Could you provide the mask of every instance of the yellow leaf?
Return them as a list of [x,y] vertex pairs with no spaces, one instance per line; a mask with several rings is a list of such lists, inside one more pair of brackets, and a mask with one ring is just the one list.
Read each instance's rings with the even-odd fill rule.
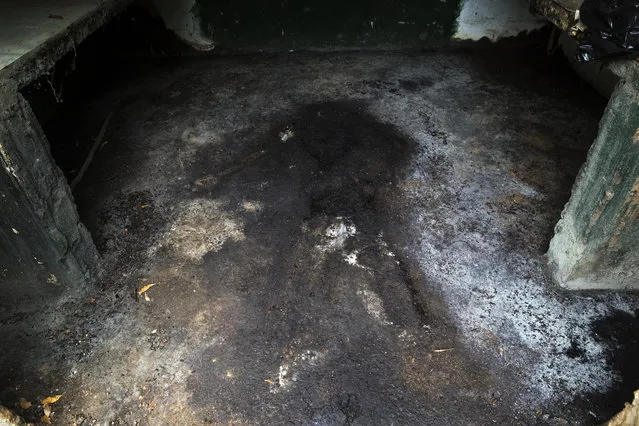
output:
[[154,284],[154,283],[143,286],[138,292],[138,295],[142,295],[143,294],[147,291],[156,284]]
[[50,396],[42,400],[42,405],[49,405],[54,403],[58,401],[62,396],[61,393],[60,395]]
[[19,397],[19,406],[23,409],[27,409],[31,407],[32,406],[31,402],[26,400],[26,399],[21,397],[20,399]]
[[51,424],[51,420],[49,416],[43,415],[40,420],[41,422],[42,423]]

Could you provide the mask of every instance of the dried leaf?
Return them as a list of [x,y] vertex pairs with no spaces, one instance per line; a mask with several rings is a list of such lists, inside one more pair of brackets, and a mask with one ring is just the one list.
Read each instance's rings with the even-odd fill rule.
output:
[[49,416],[43,415],[40,420],[41,423],[51,424],[51,420]]
[[19,399],[19,406],[23,409],[27,409],[31,407],[32,406],[31,402],[22,397],[20,398]]
[[143,294],[156,284],[152,283],[144,286],[139,290],[138,291],[138,295],[142,295]]
[[94,304],[96,302],[96,298],[94,297],[90,297],[89,302],[91,303],[89,304]]
[[45,416],[50,417],[52,413],[52,409],[50,405],[48,404],[47,404],[43,406],[43,411]]
[[274,383],[272,380],[268,379],[264,379],[264,382],[271,384],[275,384]]
[[58,401],[62,396],[62,394],[59,395],[51,396],[50,396],[42,400],[42,405],[49,405],[54,403]]
[[145,301],[150,302],[151,302],[151,300],[149,296],[147,296],[149,295],[145,293],[144,295]]
[[436,349],[432,351],[435,353],[439,353],[452,351],[455,349],[453,348],[447,348],[443,349]]

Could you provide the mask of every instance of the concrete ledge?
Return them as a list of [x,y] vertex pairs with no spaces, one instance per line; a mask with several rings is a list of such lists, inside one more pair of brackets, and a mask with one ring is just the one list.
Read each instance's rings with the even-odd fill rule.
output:
[[[0,279],[3,295],[0,299],[0,308],[19,309],[23,306],[37,306],[36,301],[78,290],[99,276],[100,258],[89,233],[80,221],[71,191],[62,173],[51,156],[49,144],[31,107],[19,92],[21,88],[50,70],[60,58],[126,6],[125,0],[98,1],[94,0],[47,2],[28,0],[2,2],[6,12],[0,15],[0,131],[0,201],[3,205],[0,220]],[[55,13],[62,9],[66,16]]]
[[[104,1],[90,0],[79,1],[41,2],[30,0],[26,1],[4,1],[2,7],[9,12],[0,14],[0,51],[5,59],[0,60],[0,86],[3,80],[14,80],[18,87],[22,87],[49,70],[62,56],[71,51],[89,35],[124,9],[127,2],[123,0],[108,0]],[[59,11],[63,11],[69,14],[65,17]]]

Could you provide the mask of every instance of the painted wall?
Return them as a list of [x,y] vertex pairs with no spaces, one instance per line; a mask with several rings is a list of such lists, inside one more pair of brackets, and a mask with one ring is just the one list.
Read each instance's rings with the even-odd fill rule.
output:
[[528,10],[527,0],[425,0],[383,1],[353,0],[349,2],[333,0],[153,0],[166,25],[185,41],[200,50],[210,50],[216,46],[227,48],[261,48],[270,49],[364,47],[403,47],[435,46],[447,43],[452,39],[477,40],[486,37],[492,41],[541,28],[545,21],[534,18]]

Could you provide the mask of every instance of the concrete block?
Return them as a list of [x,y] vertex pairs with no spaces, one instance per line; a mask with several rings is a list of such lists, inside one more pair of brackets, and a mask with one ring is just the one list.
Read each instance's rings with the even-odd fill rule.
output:
[[560,285],[569,289],[639,289],[639,64],[633,61],[621,61],[611,65],[610,69],[620,78],[600,123],[599,133],[589,152],[588,158],[576,181],[571,198],[565,207],[550,245],[548,255],[553,276]]

